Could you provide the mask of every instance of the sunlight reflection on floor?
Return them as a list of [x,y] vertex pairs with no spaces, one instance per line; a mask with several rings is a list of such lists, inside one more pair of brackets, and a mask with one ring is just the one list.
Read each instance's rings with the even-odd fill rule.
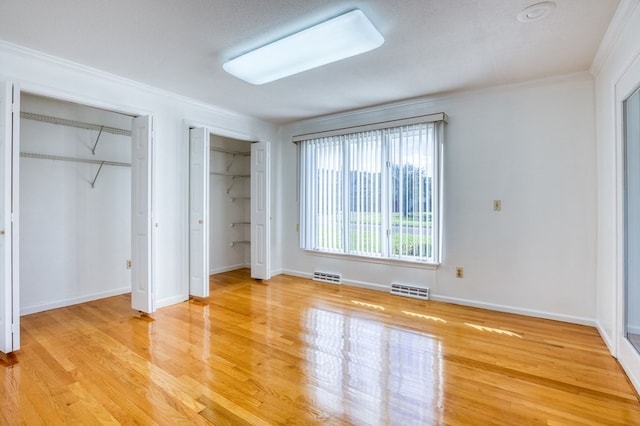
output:
[[377,424],[404,424],[403,420],[409,419],[420,424],[432,423],[432,416],[443,407],[443,368],[439,355],[442,349],[438,340],[426,335],[398,328],[388,329],[379,323],[333,311],[311,308],[306,313],[306,329],[311,331],[307,338],[308,345],[307,354],[309,376],[315,379],[310,386],[310,395],[319,408],[331,414],[349,418],[356,423]]

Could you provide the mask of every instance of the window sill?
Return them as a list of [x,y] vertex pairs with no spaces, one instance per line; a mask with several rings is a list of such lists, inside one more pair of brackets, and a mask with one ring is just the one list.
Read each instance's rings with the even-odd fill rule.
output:
[[358,262],[389,265],[431,270],[437,270],[441,264],[438,263],[431,263],[414,261],[399,259],[387,259],[348,254],[324,252],[313,250],[303,250],[307,253],[315,256],[326,257]]

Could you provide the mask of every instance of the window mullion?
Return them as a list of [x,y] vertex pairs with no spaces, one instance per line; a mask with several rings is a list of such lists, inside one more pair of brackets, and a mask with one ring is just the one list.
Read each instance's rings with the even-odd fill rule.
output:
[[[382,190],[381,186],[383,181],[383,171],[384,167],[383,164],[378,164],[380,172],[376,177],[375,184],[375,199],[374,199],[377,221],[376,232],[373,233],[376,239],[375,246],[378,253],[383,256],[382,240],[380,235],[382,227],[381,208],[381,203],[380,199]],[[376,147],[376,157],[378,161],[384,161],[382,153],[382,143],[378,136]]]
[[[327,189],[329,184],[328,180],[330,177],[331,168],[330,170],[328,164],[319,170],[322,181],[322,192],[320,195],[319,205],[320,217],[320,237],[321,247],[331,250],[331,245],[329,239],[329,230],[327,227],[327,216],[329,213],[327,206],[329,199],[327,195]],[[331,146],[327,147],[323,146],[321,147],[323,156],[327,156],[327,151],[331,150]],[[326,161],[323,157],[323,162],[326,163]]]
[[304,247],[308,249],[317,249],[317,234],[315,231],[317,224],[315,217],[317,210],[317,205],[316,200],[317,192],[316,188],[317,180],[314,176],[317,171],[315,163],[316,153],[316,148],[315,144],[311,144],[301,146],[301,154],[303,163],[300,202],[301,206],[305,206],[300,225],[300,232],[304,239]]
[[441,240],[442,228],[441,215],[442,201],[443,169],[442,165],[443,157],[443,123],[436,123],[431,125],[433,130],[433,143],[434,147],[433,158],[434,170],[431,187],[432,189],[432,230],[433,239],[431,261],[440,262],[441,250]]
[[351,229],[349,216],[351,208],[350,201],[350,185],[349,178],[350,174],[349,151],[349,143],[348,138],[344,137],[341,145],[343,160],[342,204],[343,212],[342,216],[343,218],[343,230],[342,234],[343,242],[343,253],[351,253],[351,248],[349,243],[350,231]]
[[382,167],[381,169],[382,173],[381,186],[382,184],[381,199],[381,224],[379,233],[381,242],[382,256],[387,259],[390,255],[390,245],[391,238],[390,234],[391,226],[390,219],[391,215],[390,213],[392,202],[390,195],[392,190],[392,181],[391,164],[389,152],[389,143],[388,130],[380,131],[380,136],[382,140],[382,144],[381,148],[382,152]]
[[419,181],[419,204],[418,221],[419,225],[418,252],[420,259],[424,259],[427,255],[427,253],[424,249],[425,245],[425,234],[424,229],[427,229],[426,236],[427,240],[429,238],[430,232],[428,232],[427,223],[425,219],[427,212],[426,194],[428,175],[429,175],[427,158],[429,150],[428,132],[426,128],[420,128],[419,132],[418,132],[421,143],[419,146],[419,171],[418,175]]

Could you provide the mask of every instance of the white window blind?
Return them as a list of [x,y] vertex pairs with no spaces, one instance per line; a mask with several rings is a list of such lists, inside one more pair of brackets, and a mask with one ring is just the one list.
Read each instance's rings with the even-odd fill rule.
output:
[[431,263],[438,263],[440,250],[440,185],[443,120],[319,137],[299,141],[300,157],[300,201],[301,213],[300,242],[302,248],[315,251]]

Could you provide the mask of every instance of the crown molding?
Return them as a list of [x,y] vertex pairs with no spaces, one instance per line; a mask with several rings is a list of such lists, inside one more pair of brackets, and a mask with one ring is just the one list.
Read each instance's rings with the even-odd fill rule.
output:
[[590,72],[593,76],[597,76],[608,59],[616,45],[624,29],[635,10],[640,4],[640,0],[621,0],[619,5],[598,48],[591,65]]
[[[262,120],[214,105],[203,102],[163,89],[113,74],[75,62],[32,49],[21,46],[4,40],[0,40],[0,52],[4,51],[10,54],[21,56],[25,58],[45,62],[51,65],[117,84],[123,86],[182,103],[201,110],[223,117],[235,120],[247,120],[252,122],[259,127],[266,128],[272,128],[275,133],[275,126]],[[39,85],[35,81],[34,85]]]
[[441,112],[443,103],[470,96],[479,96],[509,91],[520,88],[524,89],[539,86],[562,83],[572,81],[593,81],[593,77],[587,70],[574,73],[554,76],[514,83],[451,92],[433,96],[422,97],[383,104],[375,106],[315,117],[284,124],[279,128],[285,137],[297,134],[299,132],[308,133],[324,131],[328,129],[334,129],[336,125],[348,124],[349,127],[369,124],[378,120],[397,120],[406,118],[413,115],[421,115]]

